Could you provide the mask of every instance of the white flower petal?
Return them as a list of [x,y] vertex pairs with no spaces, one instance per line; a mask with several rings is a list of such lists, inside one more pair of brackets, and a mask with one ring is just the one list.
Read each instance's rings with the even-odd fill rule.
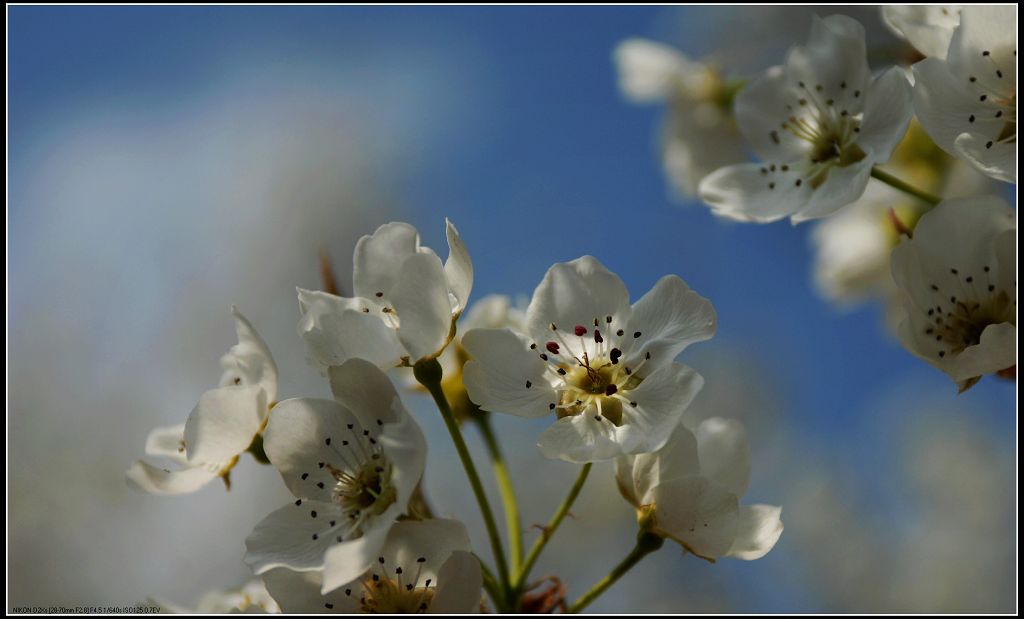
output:
[[374,302],[362,298],[346,299],[325,293],[299,289],[298,294],[303,316],[298,325],[298,330],[306,345],[307,352],[312,360],[324,367],[339,365],[349,358],[361,358],[369,360],[382,368],[389,368],[398,365],[405,351],[394,328],[384,321],[381,314],[382,307]]
[[940,368],[958,383],[981,376],[998,372],[1016,365],[1017,350],[1016,345],[1016,329],[1014,324],[1005,322],[987,326],[982,333],[978,344],[970,346],[951,358],[949,362]]
[[364,236],[357,242],[353,259],[354,273],[353,280],[355,296],[369,299],[385,297],[389,299],[390,292],[399,279],[405,261],[419,252],[419,234],[413,226],[400,222],[393,222],[382,225],[371,235]]
[[480,612],[482,581],[482,574],[479,561],[470,551],[454,551],[438,572],[436,594],[427,612],[431,614],[474,614]]
[[246,450],[260,430],[268,410],[267,393],[259,384],[223,387],[207,391],[202,395],[199,402],[189,416],[185,426],[184,441],[189,462],[206,463],[218,463],[227,461]]
[[974,133],[963,133],[954,141],[954,147],[957,153],[981,172],[991,177],[1005,182],[1016,183],[1016,152],[1017,148],[1016,141],[1008,142],[997,142],[989,136],[984,136]]
[[913,113],[913,98],[912,89],[903,68],[893,67],[874,79],[866,92],[864,114],[857,142],[865,150],[871,149],[874,163],[883,163],[889,160],[890,156],[905,134]]
[[266,344],[251,324],[236,308],[232,306],[232,312],[235,319],[238,341],[220,361],[223,370],[220,385],[225,386],[242,384],[247,385],[258,384],[264,388],[267,393],[268,403],[277,399],[278,373],[276,365]]
[[951,73],[947,64],[939,59],[929,58],[913,65],[914,83],[913,93],[915,114],[928,134],[936,144],[952,155],[956,155],[955,139],[970,128],[969,118],[978,112],[978,101],[968,94],[961,81]]
[[[653,502],[652,490],[660,483],[701,474],[697,437],[683,425],[679,424],[663,447],[655,452],[633,456],[630,470],[622,472],[629,475],[629,484],[632,488],[636,498],[635,505],[639,506]],[[617,470],[621,460],[624,464],[628,457],[616,459]]]
[[729,556],[745,560],[755,560],[763,557],[773,548],[780,537],[784,528],[781,518],[781,507],[757,504],[758,505],[740,505],[738,513],[738,521],[736,533],[736,538],[727,554]]
[[666,174],[676,192],[684,199],[697,196],[700,181],[709,174],[722,167],[742,162],[747,159],[744,142],[729,112],[708,101],[692,101],[688,99],[677,99],[670,104],[661,139],[663,166]]
[[686,549],[703,558],[712,559],[723,556],[730,550],[736,538],[739,521],[737,497],[715,482],[704,477],[693,476],[666,481],[656,486],[651,493],[655,504],[656,527],[683,545]]
[[751,471],[751,452],[743,425],[738,421],[714,416],[702,422],[696,431],[700,460],[700,474],[717,482],[738,497],[743,496],[748,488]]
[[822,185],[815,190],[809,203],[805,209],[793,215],[791,220],[795,224],[830,215],[841,208],[858,200],[863,194],[870,178],[873,161],[869,153],[868,157],[856,163],[845,166],[832,168]]
[[338,510],[334,504],[319,501],[301,500],[287,505],[272,512],[258,524],[246,539],[245,563],[258,575],[277,567],[286,567],[300,571],[321,570],[324,565],[324,552],[337,542],[336,535],[322,518],[311,518],[312,511],[327,514]]
[[673,431],[678,425],[683,413],[703,386],[703,378],[690,367],[678,363],[670,363],[645,378],[637,388],[622,393],[630,401],[623,404],[622,425],[615,429],[622,453],[648,453],[658,450],[667,442]]
[[461,333],[465,333],[474,328],[504,328],[513,326],[509,323],[514,320],[513,316],[517,311],[512,308],[510,296],[498,294],[492,294],[479,299],[464,313],[459,323]]
[[592,414],[583,413],[578,415],[565,417],[558,420],[544,431],[539,438],[538,446],[545,457],[576,463],[581,463],[611,459],[624,453],[615,436],[615,427],[607,421],[597,421]]
[[437,518],[418,521],[410,520],[398,522],[394,524],[380,553],[385,560],[385,569],[389,566],[404,566],[406,572],[419,572],[421,582],[427,579],[438,582],[440,571],[455,551],[471,552],[472,548],[465,526],[459,520]]
[[557,402],[557,396],[545,374],[545,362],[541,360],[538,353],[529,349],[525,341],[508,329],[473,329],[463,336],[462,345],[472,359],[464,365],[463,381],[471,400],[485,410],[507,413],[529,418],[543,417],[551,413],[550,404]]
[[126,474],[127,480],[139,488],[152,494],[173,495],[189,493],[196,491],[217,477],[218,473],[203,467],[186,468],[176,471],[155,467],[143,461],[137,461],[129,469]]
[[375,527],[359,538],[333,545],[326,552],[323,557],[323,567],[321,593],[329,593],[349,583],[363,575],[377,560],[389,532],[392,527],[388,525]]
[[980,5],[966,5],[961,12],[960,23],[953,34],[946,60],[953,74],[962,77],[972,76],[976,78],[976,83],[991,91],[1001,92],[1011,88],[1015,93],[1016,80],[1017,8],[1012,5],[996,6]]
[[473,283],[474,274],[473,267],[469,254],[454,225],[446,219],[446,234],[449,247],[449,256],[444,265],[444,269],[448,286],[457,302],[456,309],[458,314],[466,309]]
[[616,483],[621,495],[634,507],[638,508],[642,506],[641,499],[642,495],[634,480],[633,471],[639,458],[645,457],[645,455],[631,456],[633,455],[623,455],[615,458],[614,463],[614,472]]
[[185,424],[179,424],[174,426],[158,427],[151,431],[146,440],[145,453],[151,456],[166,457],[179,464],[185,464],[187,460],[183,444]]
[[740,221],[765,223],[775,221],[794,214],[806,208],[814,192],[809,184],[796,174],[781,173],[778,164],[745,163],[725,167],[713,172],[701,181],[699,189],[702,200],[709,205],[716,215]]
[[372,363],[363,359],[352,358],[339,366],[330,367],[328,374],[331,389],[336,401],[353,413],[363,427],[372,427],[378,419],[385,423],[394,423],[407,413],[393,384],[384,372]]
[[879,182],[869,183],[861,199],[815,225],[811,237],[815,247],[814,277],[816,286],[824,297],[842,306],[847,306],[879,294],[889,296],[893,287],[890,272],[890,256],[895,239],[886,216],[888,209],[902,200],[895,190]]
[[390,295],[390,299],[399,318],[398,336],[413,361],[432,356],[441,351],[444,346],[450,330],[452,321],[452,308],[444,266],[436,255],[429,253],[419,253],[406,260]]
[[660,279],[651,290],[634,304],[628,332],[641,334],[635,338],[634,347],[630,350],[628,363],[635,365],[651,353],[644,368],[657,368],[671,362],[690,344],[709,339],[714,335],[717,323],[716,313],[710,301],[691,290],[683,280],[673,274]]
[[570,262],[556,264],[551,267],[535,291],[527,312],[527,323],[530,334],[541,347],[550,337],[550,324],[554,323],[562,329],[571,331],[575,325],[592,326],[594,320],[611,316],[616,324],[627,324],[631,311],[628,291],[619,277],[611,272],[593,256],[584,256]]
[[794,103],[804,97],[804,93],[796,88],[795,79],[789,79],[783,67],[775,66],[753,79],[737,93],[734,106],[737,125],[753,151],[760,160],[785,163],[802,159],[811,147],[789,131],[780,131],[780,123],[792,115]]
[[679,85],[679,75],[689,62],[678,50],[669,46],[649,40],[637,38],[632,38],[619,43],[614,50],[613,56],[618,72],[620,89],[629,98],[635,102],[652,102],[668,98]]
[[[810,87],[816,88],[820,85],[830,93],[838,109],[847,109],[851,115],[859,112],[862,99],[851,93],[867,86],[870,74],[867,62],[864,28],[854,19],[844,15],[832,15],[825,18],[813,17],[811,31],[806,46],[795,46],[786,58],[786,73],[789,79],[803,81]],[[837,88],[843,83],[847,84],[847,88]]]
[[925,5],[883,5],[882,10],[883,22],[898,35],[907,40],[914,48],[927,57],[945,58],[954,30],[959,23],[960,5],[931,6]]
[[357,614],[361,606],[358,599],[358,591],[352,590],[352,595],[347,595],[343,589],[332,591],[325,595],[321,595],[322,573],[318,571],[297,572],[286,568],[275,568],[265,572],[262,576],[267,589],[280,606],[282,612],[306,614],[330,612],[341,614]]
[[[312,499],[327,502],[331,500],[331,493],[336,481],[326,467],[319,466],[320,462],[332,464],[344,462],[349,450],[340,442],[360,436],[364,428],[361,422],[350,410],[331,400],[307,398],[295,398],[282,401],[273,409],[264,432],[264,449],[270,461],[281,475],[287,487],[297,498]],[[329,437],[334,444],[329,445],[325,442]],[[354,424],[350,430],[347,424]],[[348,467],[335,467],[343,470]]]

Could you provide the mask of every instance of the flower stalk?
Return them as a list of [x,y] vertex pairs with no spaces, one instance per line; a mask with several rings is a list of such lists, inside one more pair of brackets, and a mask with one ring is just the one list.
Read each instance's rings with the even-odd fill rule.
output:
[[594,601],[643,558],[649,554],[661,548],[664,542],[663,538],[654,533],[642,530],[638,534],[636,544],[632,551],[601,580],[582,596],[569,606],[566,612],[571,613],[578,613]]
[[491,425],[489,413],[481,411],[471,418],[476,421],[491,459],[494,472],[503,504],[506,518],[506,528],[509,540],[509,553],[511,557],[511,573],[517,575],[520,571],[523,557],[522,552],[522,533],[516,496],[508,470],[496,436]]
[[493,513],[476,468],[461,431],[441,386],[443,371],[439,362],[433,358],[418,361],[414,366],[413,372],[417,381],[426,388],[431,395],[443,419],[468,478],[487,530],[498,573],[499,589],[503,594],[494,600],[502,611],[508,597],[509,587],[508,566],[500,536]]
[[934,195],[913,186],[905,182],[893,175],[880,169],[876,166],[871,169],[871,177],[876,179],[896,189],[921,200],[932,206],[937,205],[942,199]]
[[511,588],[518,597],[521,593],[530,571],[548,542],[568,513],[579,494],[585,482],[592,467],[592,463],[585,463],[581,469],[576,481],[548,524],[543,528],[541,537],[535,542],[526,558],[522,568],[518,573]]

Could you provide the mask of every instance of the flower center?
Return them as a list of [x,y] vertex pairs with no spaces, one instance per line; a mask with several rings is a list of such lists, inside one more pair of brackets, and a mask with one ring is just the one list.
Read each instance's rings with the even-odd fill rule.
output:
[[[390,569],[383,557],[378,557],[378,567],[361,581],[363,593],[360,599],[361,611],[369,613],[404,614],[424,613],[429,609],[436,592],[431,579],[420,582],[425,557],[418,558],[415,572],[410,578],[401,565]],[[350,590],[346,590],[346,594],[350,594]]]
[[593,328],[576,325],[571,334],[560,332],[555,324],[550,325],[553,340],[546,343],[540,357],[548,363],[547,369],[551,374],[559,400],[549,405],[559,418],[592,413],[597,421],[609,421],[615,426],[621,426],[625,421],[623,413],[625,405],[638,406],[629,393],[642,383],[642,375],[637,373],[650,357],[649,353],[633,368],[623,361],[623,349],[644,335],[638,331],[627,334],[625,329],[618,328],[614,316],[606,316],[604,320],[593,319]]
[[[824,183],[831,168],[847,166],[862,160],[866,155],[855,141],[860,130],[861,114],[851,112],[840,104],[844,100],[861,98],[861,90],[851,90],[845,81],[840,83],[837,96],[841,98],[839,107],[835,98],[828,95],[822,85],[809,86],[802,81],[798,82],[799,94],[794,104],[787,104],[786,108],[790,115],[778,126],[799,143],[805,144],[806,160],[794,171],[799,175],[794,184],[799,187],[806,181],[813,190]],[[769,133],[774,144],[781,144],[782,136],[776,129]],[[774,190],[776,182],[771,182],[769,187]],[[783,166],[783,171],[788,171],[789,166]]]
[[929,325],[924,328],[925,335],[934,338],[938,349],[937,356],[943,358],[948,354],[958,354],[968,347],[979,344],[983,332],[988,326],[1008,322],[1015,325],[1016,315],[1016,302],[1007,291],[1000,288],[990,281],[991,268],[986,265],[980,275],[962,274],[956,269],[949,269],[956,280],[952,282],[947,281],[942,288],[937,284],[931,284],[931,290],[936,295],[937,303],[925,311]]
[[378,515],[395,501],[395,488],[390,485],[391,467],[389,461],[376,461],[364,462],[356,471],[345,471],[331,467],[331,473],[337,482],[332,493],[332,499],[341,506],[342,513],[347,515],[365,512],[371,515]]

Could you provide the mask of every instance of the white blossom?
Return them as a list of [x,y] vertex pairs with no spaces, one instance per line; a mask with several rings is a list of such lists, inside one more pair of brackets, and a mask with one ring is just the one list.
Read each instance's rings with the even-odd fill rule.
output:
[[277,397],[277,368],[267,346],[246,318],[232,307],[239,342],[221,359],[222,375],[219,387],[204,393],[184,425],[157,428],[148,435],[145,451],[147,455],[166,458],[183,468],[173,470],[154,466],[144,461],[137,461],[127,472],[128,481],[146,491],[158,494],[179,494],[193,492],[219,476],[229,483],[229,475],[240,454],[245,451],[263,428],[269,412]]
[[384,224],[372,234],[361,238],[354,251],[354,297],[346,298],[326,293],[299,289],[298,294],[302,317],[298,329],[305,342],[310,359],[324,368],[339,365],[349,358],[364,358],[385,369],[437,356],[448,344],[454,322],[465,308],[472,287],[473,269],[468,253],[453,224],[447,221],[448,259],[444,264],[432,249],[420,246],[419,235],[415,228],[405,223]]
[[960,21],[961,5],[884,5],[882,9],[883,23],[896,34],[906,40],[925,57],[945,58],[953,32]]
[[267,516],[248,537],[245,560],[258,575],[276,567],[287,567],[297,571],[323,571],[323,592],[330,591],[361,575],[377,557],[391,527],[405,510],[425,466],[426,446],[421,430],[405,409],[388,377],[369,360],[351,359],[328,370],[334,400],[294,399],[281,402],[272,412],[263,438],[266,454],[297,500]]
[[[894,333],[903,316],[898,293],[891,274],[891,255],[902,234],[912,231],[918,219],[927,208],[925,203],[877,180],[871,180],[860,199],[829,218],[815,222],[811,237],[815,252],[813,270],[815,284],[822,296],[840,307],[847,308],[869,299],[879,299],[884,307],[886,324]],[[994,190],[995,181],[977,172],[970,164],[949,156],[928,137],[919,123],[913,122],[886,169],[895,176],[933,194],[954,197],[984,194]]]
[[922,124],[936,143],[952,155],[964,158],[985,174],[1006,182],[1016,182],[1017,93],[1016,88],[1016,37],[1017,11],[1015,6],[993,6],[969,5],[963,8],[959,26],[955,29],[945,58],[928,58],[914,65],[914,108]]
[[158,606],[162,612],[177,614],[224,614],[235,613],[258,614],[266,613],[275,614],[282,612],[280,607],[267,590],[263,582],[259,580],[254,580],[247,583],[241,588],[237,590],[223,590],[211,591],[203,595],[198,601],[194,607],[185,607],[158,599],[153,598],[149,601],[155,606]]
[[964,390],[973,385],[980,377],[1013,367],[1016,363],[1016,224],[1014,210],[997,196],[946,200],[924,215],[915,227],[913,239],[904,239],[892,254],[892,276],[903,294],[903,306],[907,316],[899,328],[900,341],[910,351],[947,374]]
[[520,334],[507,329],[476,329],[466,333],[462,343],[472,359],[464,367],[464,381],[471,400],[484,409],[532,418],[554,415],[555,421],[540,437],[539,446],[545,457],[580,462],[608,459],[622,454],[652,452],[660,447],[704,382],[693,370],[672,360],[689,344],[711,338],[717,326],[713,306],[676,276],[665,276],[645,295],[631,306],[628,292],[621,280],[590,255],[551,267],[535,292],[527,311],[527,332]]
[[722,168],[701,181],[700,194],[717,215],[737,220],[764,222],[790,217],[794,223],[826,216],[861,197],[874,165],[887,161],[904,133],[912,114],[910,85],[901,70],[894,67],[873,80],[868,69],[863,28],[856,20],[837,14],[824,19],[815,17],[807,46],[795,46],[788,55],[784,66],[774,67],[742,89],[736,97],[735,110],[740,130],[762,163],[745,163]]
[[267,587],[286,613],[394,613],[466,614],[480,612],[482,577],[479,561],[472,555],[468,535],[463,524],[454,520],[436,519],[421,521],[402,521],[392,527],[384,544],[368,570],[353,580],[332,591],[322,594],[321,574],[315,571],[297,572],[283,568],[274,568],[263,575]]
[[661,536],[675,541],[688,551],[707,560],[728,557],[750,560],[761,558],[774,547],[782,532],[781,507],[766,505],[740,505],[739,501],[749,486],[751,458],[745,431],[738,421],[714,417],[703,421],[693,433],[683,425],[677,426],[666,444],[657,453],[620,457],[615,461],[616,479],[621,493],[637,510],[640,523]]
[[618,71],[620,88],[627,97],[637,103],[662,102],[667,104],[667,117],[662,131],[661,144],[664,169],[675,190],[684,198],[696,195],[700,180],[716,169],[745,160],[744,145],[731,111],[733,90],[713,64],[691,60],[674,48],[649,40],[635,38],[624,41],[617,46],[614,57]]

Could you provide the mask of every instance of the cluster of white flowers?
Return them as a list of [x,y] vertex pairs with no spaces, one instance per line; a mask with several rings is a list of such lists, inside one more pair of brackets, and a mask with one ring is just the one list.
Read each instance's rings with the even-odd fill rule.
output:
[[[882,9],[884,24],[915,49],[912,67],[892,66],[875,73],[869,68],[864,29],[856,20],[842,15],[814,18],[807,44],[792,46],[783,64],[750,79],[729,82],[716,70],[690,61],[664,45],[634,39],[623,42],[616,52],[622,87],[628,98],[641,101],[667,99],[673,117],[715,119],[665,139],[684,143],[687,153],[712,153],[706,158],[678,157],[681,147],[665,148],[665,166],[685,194],[696,192],[715,214],[733,220],[765,223],[788,217],[794,223],[820,219],[812,235],[818,253],[814,278],[826,297],[844,303],[875,295],[886,301],[888,321],[906,348],[948,374],[963,391],[988,374],[1016,378],[1016,214],[1004,199],[989,194],[1004,192],[997,182],[1016,183],[1016,6],[889,6]],[[758,156],[759,162],[746,162],[744,146]]]
[[[247,537],[244,560],[262,581],[247,586],[248,593],[211,594],[211,608],[226,604],[245,610],[304,612],[470,613],[484,609],[483,588],[498,611],[520,611],[527,591],[520,543],[510,546],[516,555],[508,566],[476,469],[462,439],[458,421],[484,420],[490,410],[526,417],[554,416],[537,445],[545,457],[583,464],[581,484],[594,461],[617,461],[617,470],[633,467],[626,499],[636,508],[641,537],[660,541],[641,547],[649,553],[665,538],[677,540],[699,557],[761,558],[782,532],[779,507],[737,505],[749,477],[750,456],[740,424],[715,418],[702,425],[699,463],[695,437],[679,421],[704,382],[698,373],[674,360],[690,344],[711,338],[717,325],[714,307],[675,276],[666,276],[634,304],[623,282],[590,255],[550,267],[524,313],[502,296],[485,297],[460,321],[472,287],[473,265],[455,227],[446,226],[451,255],[445,265],[431,249],[420,246],[418,232],[408,224],[392,223],[361,239],[354,250],[354,298],[299,289],[299,330],[312,364],[326,374],[334,399],[294,398],[277,402],[278,370],[263,340],[240,313],[233,309],[239,341],[224,358],[221,386],[204,394],[184,425],[154,430],[146,444],[148,455],[167,457],[185,468],[174,472],[139,461],[128,470],[128,479],[143,490],[164,494],[191,493],[218,476],[226,480],[243,452],[275,468],[295,500],[266,516]],[[385,371],[410,366],[417,381],[434,397],[466,468],[492,540],[496,571],[486,567],[474,553],[462,522],[434,517],[419,489],[426,463],[426,438]],[[515,523],[508,536],[522,537]]]
[[[153,430],[146,443],[146,454],[175,461],[176,471],[139,461],[128,470],[128,481],[152,494],[188,494],[220,476],[228,487],[232,470],[245,452],[276,469],[294,500],[266,516],[246,538],[244,560],[260,579],[240,592],[212,596],[205,607],[294,612],[463,613],[530,609],[528,573],[573,504],[594,462],[614,462],[616,485],[637,516],[637,545],[620,565],[574,602],[545,598],[544,607],[580,611],[641,559],[670,540],[700,559],[760,559],[774,547],[783,530],[780,506],[740,504],[751,475],[751,452],[741,423],[713,416],[692,429],[680,421],[703,385],[703,377],[675,359],[692,344],[713,338],[718,322],[712,303],[669,274],[633,303],[623,281],[591,255],[549,267],[525,309],[500,296],[487,297],[467,311],[474,267],[456,228],[447,222],[448,258],[444,263],[409,224],[390,222],[356,243],[352,298],[299,289],[299,331],[311,363],[327,378],[334,399],[293,398],[278,402],[278,369],[266,345],[249,322],[233,309],[239,343],[223,357],[220,386],[205,393],[184,424]],[[711,63],[693,62],[666,46],[632,38],[615,53],[624,92],[637,101],[665,100],[672,107],[664,144],[665,167],[681,194],[698,194],[717,215],[752,222],[824,220],[818,224],[819,284],[835,299],[885,292],[903,345],[967,389],[985,375],[1016,376],[1016,215],[1003,198],[972,193],[940,200],[928,192],[947,191],[956,164],[1012,184],[1016,178],[1015,7],[886,8],[885,21],[926,56],[909,71],[899,66],[871,73],[862,25],[844,15],[814,19],[807,44],[793,47],[783,63],[744,83],[730,81]],[[542,456],[582,466],[576,483],[529,554],[524,556],[514,490],[488,420],[491,412],[551,421],[536,443]],[[405,395],[429,393],[444,421],[487,528],[492,564],[475,554],[462,521],[436,518],[421,489],[427,458],[425,436],[392,380],[409,383],[409,368],[418,385]],[[461,427],[475,423],[486,438],[506,512],[507,551]],[[748,147],[761,161],[744,162]]]

